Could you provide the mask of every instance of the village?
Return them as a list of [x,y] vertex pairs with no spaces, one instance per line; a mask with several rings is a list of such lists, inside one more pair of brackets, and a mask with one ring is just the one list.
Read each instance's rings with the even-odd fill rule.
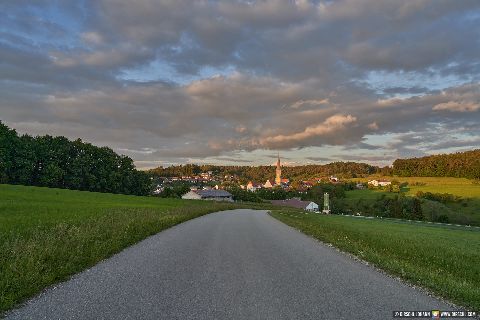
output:
[[[179,185],[184,187],[180,191],[182,199],[193,200],[207,200],[232,202],[237,201],[242,201],[241,197],[236,196],[232,193],[232,189],[236,189],[255,194],[269,192],[274,194],[279,191],[287,192],[290,195],[295,195],[284,199],[268,199],[270,203],[276,205],[296,208],[311,212],[321,212],[327,214],[331,213],[329,195],[326,191],[323,195],[323,206],[319,203],[309,200],[302,200],[301,196],[305,194],[315,186],[323,184],[341,185],[344,181],[334,175],[326,177],[318,177],[307,180],[303,180],[295,184],[291,183],[290,179],[282,177],[282,167],[279,155],[278,156],[275,169],[275,179],[268,179],[264,182],[249,181],[245,184],[240,183],[241,179],[236,175],[227,175],[223,176],[215,175],[212,171],[202,172],[197,175],[163,177],[159,183],[154,186],[153,195],[160,195],[165,194],[166,189],[173,185]],[[357,189],[374,188],[382,188],[391,185],[391,181],[383,179],[372,179],[366,184],[358,182],[353,186]]]

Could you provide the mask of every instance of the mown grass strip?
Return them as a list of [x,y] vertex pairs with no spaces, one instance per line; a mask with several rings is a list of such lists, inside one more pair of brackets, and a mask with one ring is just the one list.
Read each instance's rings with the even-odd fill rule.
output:
[[334,216],[327,216],[319,214],[305,214],[300,212],[290,211],[273,210],[271,215],[281,221],[297,229],[322,241],[333,245],[341,250],[351,253],[364,260],[369,262],[393,275],[398,276],[413,284],[421,286],[430,290],[434,293],[462,306],[476,310],[480,310],[480,231],[454,229],[441,226],[426,226],[415,224],[402,224],[391,221],[372,219],[354,219],[350,217]]

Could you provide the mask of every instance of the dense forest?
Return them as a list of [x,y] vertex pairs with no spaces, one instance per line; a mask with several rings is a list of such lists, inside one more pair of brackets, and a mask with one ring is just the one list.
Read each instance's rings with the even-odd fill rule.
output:
[[405,159],[398,159],[393,162],[393,174],[400,176],[419,176],[442,177],[461,177],[473,179],[480,179],[480,149],[475,150],[450,154],[433,155],[419,158]]
[[[160,167],[149,171],[152,175],[165,177],[197,175],[202,172],[212,171],[214,175],[221,176],[237,176],[241,182],[245,183],[249,181],[260,182],[264,182],[268,179],[273,180],[275,176],[275,166],[225,166],[188,164],[182,165],[166,167]],[[358,177],[378,173],[389,174],[389,168],[381,168],[364,163],[346,162],[335,162],[330,164],[322,165],[286,166],[282,168],[282,177],[290,179],[293,181],[307,180],[316,177],[327,177],[334,174],[344,178]]]
[[18,184],[62,188],[89,191],[140,195],[146,195],[150,193],[150,180],[148,174],[136,170],[132,159],[116,154],[112,149],[105,147],[97,147],[79,140],[71,141],[64,137],[18,135],[15,130],[10,129],[0,122],[0,183]]

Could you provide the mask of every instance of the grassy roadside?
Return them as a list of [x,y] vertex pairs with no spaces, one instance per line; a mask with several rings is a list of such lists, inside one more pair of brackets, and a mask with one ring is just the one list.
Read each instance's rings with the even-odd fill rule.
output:
[[141,240],[160,231],[187,220],[209,213],[239,207],[233,204],[199,201],[186,201],[174,199],[165,199],[94,193],[55,189],[4,185],[0,185],[0,314],[50,285],[66,279],[73,274],[83,270]]
[[299,230],[324,242],[329,243],[342,250],[353,254],[364,260],[369,262],[382,269],[411,283],[427,288],[436,294],[462,306],[475,310],[480,310],[480,231],[448,228],[436,225],[418,224],[404,224],[374,219],[358,219],[353,217],[313,214],[306,214],[293,210],[273,210],[271,215],[281,221]]

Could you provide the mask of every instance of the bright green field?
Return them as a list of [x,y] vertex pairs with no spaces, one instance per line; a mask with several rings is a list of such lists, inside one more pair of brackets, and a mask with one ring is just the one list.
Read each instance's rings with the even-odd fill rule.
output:
[[272,216],[297,229],[322,241],[332,244],[340,249],[351,253],[394,275],[399,276],[409,282],[427,288],[436,294],[467,308],[480,311],[480,230],[464,227],[452,227],[423,223],[400,223],[388,220],[358,218],[342,216],[314,214],[306,215],[300,212],[292,210],[274,210]]
[[[448,193],[467,198],[480,198],[480,184],[474,184],[473,181],[465,178],[439,177],[372,177],[368,178],[361,178],[351,179],[354,181],[367,182],[368,180],[381,178],[389,180],[396,180],[400,182],[409,182],[408,190],[408,194],[413,195],[418,191],[437,193]],[[416,182],[424,183],[427,185],[421,186],[413,186],[411,185]]]
[[[383,178],[389,180],[396,180],[400,182],[408,182],[408,186],[401,190],[409,196],[415,196],[418,191],[437,193],[447,193],[462,197],[463,201],[460,203],[451,203],[443,204],[424,201],[422,206],[427,216],[429,215],[428,211],[434,210],[437,214],[443,214],[449,217],[452,223],[468,224],[480,226],[480,184],[474,184],[472,180],[461,178],[439,177],[372,177],[368,178],[357,178],[351,180],[365,182],[374,178]],[[346,201],[352,206],[358,205],[358,200],[362,199],[361,210],[367,210],[367,205],[382,194],[384,194],[388,197],[393,195],[392,193],[376,190],[356,190],[346,192]],[[413,185],[416,183],[421,183],[426,185]]]
[[233,208],[233,204],[211,202],[117,195],[45,188],[5,185],[0,185],[0,314],[50,285],[66,279],[71,275],[95,264],[128,246],[162,230],[187,220],[212,212]]

